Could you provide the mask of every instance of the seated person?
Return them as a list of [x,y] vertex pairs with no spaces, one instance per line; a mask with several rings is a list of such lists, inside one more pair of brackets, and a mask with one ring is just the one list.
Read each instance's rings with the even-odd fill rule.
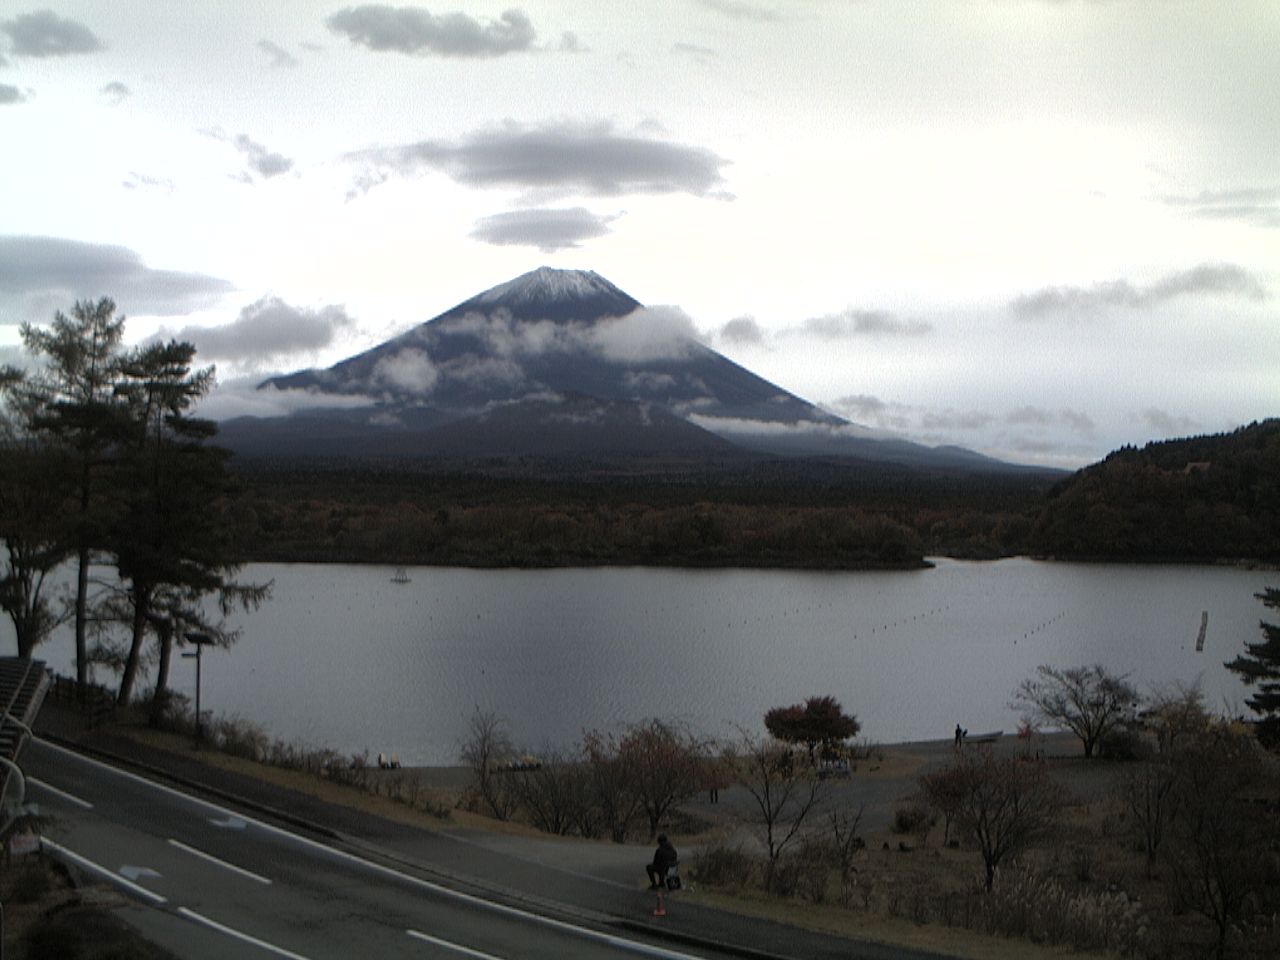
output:
[[678,854],[665,833],[657,835],[658,845],[654,855],[653,862],[645,867],[649,878],[651,890],[661,889],[668,871],[676,866],[678,862]]

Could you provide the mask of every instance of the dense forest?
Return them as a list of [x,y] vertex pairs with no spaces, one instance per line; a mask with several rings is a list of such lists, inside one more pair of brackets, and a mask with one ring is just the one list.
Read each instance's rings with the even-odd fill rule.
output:
[[244,460],[231,463],[240,491],[223,506],[240,557],[255,560],[487,566],[647,565],[785,567],[848,569],[919,566],[928,555],[980,559],[1026,554],[1067,559],[1280,562],[1280,420],[1269,420],[1226,434],[1128,447],[1067,478],[1045,473],[986,475],[936,473],[838,461],[775,461],[724,469],[651,470],[605,465],[495,462],[445,466],[418,461],[389,462]]
[[769,464],[743,470],[629,475],[605,472],[587,478],[515,476],[482,468],[445,471],[422,464],[277,463],[246,461],[235,466],[242,492],[226,506],[241,556],[256,560],[409,563],[481,566],[652,565],[836,568],[919,567],[927,554],[991,557],[1026,551],[1038,506],[1052,479],[1046,474],[988,477],[929,475],[881,467],[869,472],[837,463]]
[[1051,489],[1038,515],[1031,540],[1034,552],[1061,558],[1204,562],[1229,558],[1274,563],[1280,561],[1280,418],[1249,425],[1228,434],[1153,443],[1142,448],[1124,447]]

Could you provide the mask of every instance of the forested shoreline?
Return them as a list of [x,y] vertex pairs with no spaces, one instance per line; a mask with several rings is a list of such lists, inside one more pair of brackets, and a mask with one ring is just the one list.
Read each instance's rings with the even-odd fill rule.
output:
[[349,465],[252,464],[235,469],[241,491],[225,505],[239,556],[255,561],[547,567],[629,565],[830,569],[901,569],[925,566],[929,554],[989,559],[1025,551],[1046,480],[1002,479],[985,482],[952,478],[905,483],[875,482],[818,471],[809,476],[705,475],[674,480],[649,477],[599,480],[548,480]]
[[547,567],[623,565],[829,569],[909,568],[923,566],[928,555],[980,560],[1023,555],[1082,561],[1280,564],[1280,420],[1268,420],[1227,434],[1120,449],[1101,462],[1066,478],[1047,473],[959,475],[825,461],[758,464],[739,468],[658,473],[548,463],[445,465],[422,461],[395,462],[239,460],[230,462],[239,489],[222,504],[237,556],[244,561],[384,563],[489,567]]

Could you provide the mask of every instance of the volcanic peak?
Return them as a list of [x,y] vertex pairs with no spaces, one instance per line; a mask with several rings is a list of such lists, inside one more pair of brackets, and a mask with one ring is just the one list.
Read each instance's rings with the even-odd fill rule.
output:
[[640,303],[594,271],[556,269],[544,266],[482,292],[450,311],[454,314],[476,311],[488,313],[498,308],[505,308],[519,319],[588,320],[624,316],[641,307]]

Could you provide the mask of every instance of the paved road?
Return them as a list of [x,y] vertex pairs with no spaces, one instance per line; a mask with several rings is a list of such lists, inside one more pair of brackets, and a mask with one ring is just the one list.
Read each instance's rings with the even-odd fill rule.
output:
[[[319,960],[359,956],[398,957],[555,958],[644,956],[677,960],[695,955],[689,951],[623,937],[603,928],[547,917],[448,888],[409,869],[381,864],[105,765],[46,742],[35,741],[25,756],[33,798],[54,821],[47,832],[50,848],[85,872],[113,882],[139,904],[128,917],[152,938],[184,958],[273,956]],[[698,951],[696,956],[717,957],[715,951]]]

